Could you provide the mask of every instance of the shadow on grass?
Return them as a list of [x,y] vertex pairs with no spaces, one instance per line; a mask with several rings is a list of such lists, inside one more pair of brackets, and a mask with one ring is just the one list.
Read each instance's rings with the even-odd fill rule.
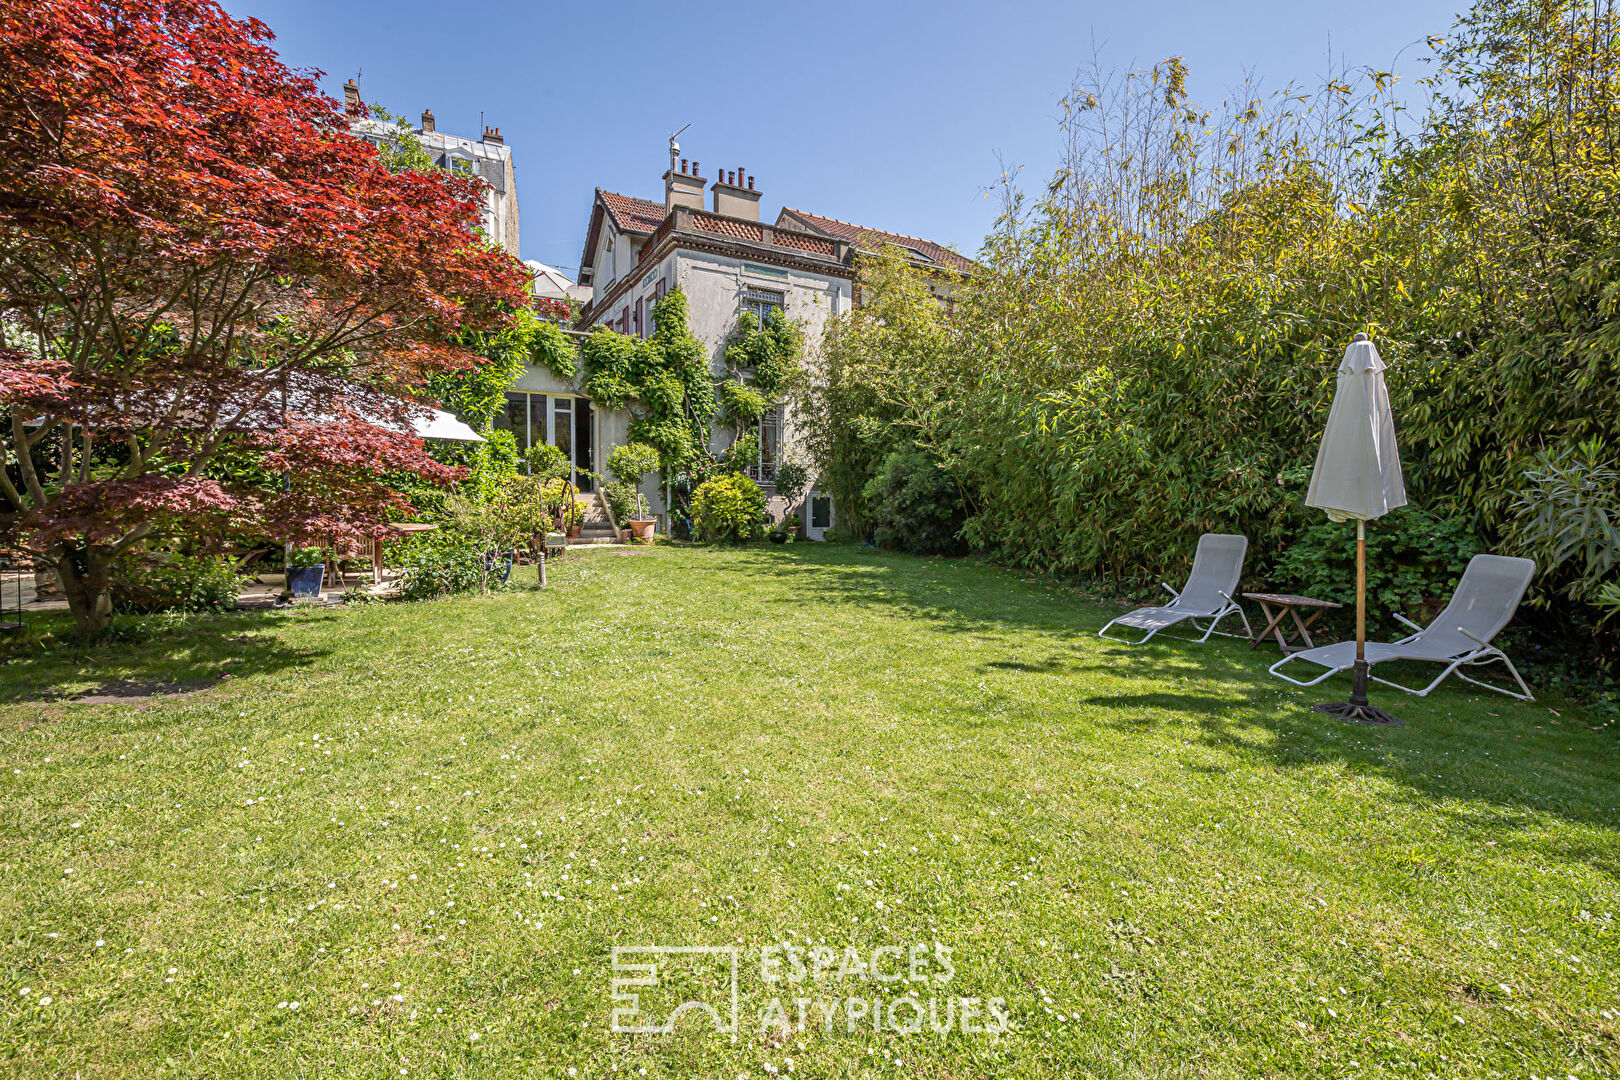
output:
[[[1306,690],[1289,685],[1267,674],[1278,653],[1268,645],[1252,651],[1245,640],[1216,637],[1205,643],[1160,635],[1147,645],[1135,646],[1099,639],[1095,632],[1121,609],[1076,596],[1057,582],[968,560],[927,559],[834,545],[800,544],[739,561],[736,573],[784,581],[797,604],[843,603],[896,610],[953,633],[978,635],[987,657],[976,666],[981,673],[1034,678],[1104,675],[1160,682],[1164,689],[1132,689],[1117,693],[1083,693],[1072,701],[1092,708],[1096,721],[1133,734],[1157,726],[1185,726],[1190,737],[1242,760],[1259,761],[1284,770],[1332,765],[1359,776],[1384,778],[1429,805],[1456,800],[1505,808],[1518,820],[1537,812],[1608,830],[1620,830],[1620,812],[1611,795],[1620,780],[1620,748],[1610,730],[1595,730],[1582,711],[1561,702],[1524,703],[1452,682],[1424,699],[1374,684],[1373,701],[1407,721],[1401,728],[1373,728],[1335,720],[1309,711],[1312,703],[1345,700],[1350,676],[1340,674]],[[1613,866],[1615,853],[1594,848],[1571,853],[1585,861]],[[1403,681],[1436,667],[1396,664],[1388,669]],[[1032,648],[1024,635],[1034,633],[1045,646]],[[1052,721],[1062,724],[1073,720],[1054,712]]]
[[37,623],[31,642],[13,643],[0,672],[0,705],[32,702],[45,703],[90,699],[86,703],[104,704],[191,693],[213,686],[222,678],[242,678],[296,669],[321,659],[330,650],[290,645],[274,632],[281,617],[266,612],[240,612],[122,619],[115,626],[115,634],[102,642],[82,644],[76,640],[71,620],[65,617]]

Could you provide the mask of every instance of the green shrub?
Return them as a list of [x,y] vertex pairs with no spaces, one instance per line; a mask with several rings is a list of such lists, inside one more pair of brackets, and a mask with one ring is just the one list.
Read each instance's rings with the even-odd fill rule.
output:
[[808,468],[804,463],[796,458],[788,457],[780,461],[777,465],[774,481],[775,493],[786,500],[790,505],[796,502],[805,491],[810,480]]
[[478,589],[480,584],[481,552],[470,539],[447,530],[414,534],[391,546],[389,562],[402,568],[399,596],[406,600],[420,600]]
[[742,472],[758,464],[760,455],[760,439],[757,431],[745,431],[740,434],[726,453],[726,466],[733,471]]
[[879,547],[921,554],[959,554],[966,548],[960,536],[966,515],[958,488],[951,476],[923,451],[911,449],[892,452],[885,458],[877,475],[866,486],[863,496],[874,521],[873,542]]
[[638,516],[639,512],[637,487],[633,484],[615,480],[604,485],[604,492],[615,521],[622,527],[628,521]]
[[[1437,517],[1406,506],[1366,525],[1368,626],[1395,633],[1401,627],[1389,614],[1395,612],[1425,623],[1450,595],[1469,560],[1480,549],[1472,530],[1461,520]],[[1306,529],[1299,539],[1284,551],[1276,564],[1275,581],[1281,589],[1352,606],[1355,600],[1355,523],[1322,521]]]
[[767,407],[766,399],[761,393],[734,380],[726,380],[720,384],[720,399],[723,413],[729,422],[734,426],[740,427],[750,422],[758,420]]
[[558,448],[547,443],[535,443],[524,454],[524,464],[529,476],[539,478],[543,480],[566,479],[571,475],[572,466],[567,456]]
[[692,496],[692,525],[695,540],[705,543],[741,543],[758,540],[764,535],[765,497],[759,486],[747,477],[737,473],[730,473],[710,479],[699,486]]
[[113,578],[112,595],[115,612],[140,614],[171,611],[230,610],[236,606],[239,584],[235,561],[222,557],[196,557],[164,552],[151,552],[123,560]]
[[1508,537],[1514,551],[1535,559],[1543,587],[1556,586],[1568,596],[1612,611],[1620,594],[1620,581],[1615,580],[1620,570],[1620,471],[1607,456],[1602,440],[1594,439],[1562,452],[1540,451],[1533,467],[1524,473],[1525,485],[1516,496]]

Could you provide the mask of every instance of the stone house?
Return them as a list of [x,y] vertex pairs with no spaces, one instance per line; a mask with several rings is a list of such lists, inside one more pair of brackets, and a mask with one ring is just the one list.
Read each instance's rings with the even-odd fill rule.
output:
[[[652,306],[669,290],[680,288],[687,296],[691,331],[707,348],[716,379],[724,375],[723,349],[743,311],[763,317],[774,307],[802,326],[807,342],[816,342],[828,318],[847,312],[857,300],[856,255],[899,247],[915,262],[939,269],[937,289],[946,303],[951,282],[971,270],[972,262],[937,244],[790,208],[782,209],[772,224],[762,220],[757,180],[743,169],[720,171],[711,182],[702,176],[700,163],[679,158],[673,145],[662,203],[596,189],[580,265],[579,286],[591,288],[594,298],[576,315],[575,328],[586,331],[598,324],[640,338],[652,334]],[[568,452],[578,468],[599,470],[609,450],[626,441],[630,414],[597,408],[580,389],[539,368],[531,368],[511,387],[504,423],[524,446],[541,438]],[[797,515],[809,537],[818,539],[833,523],[831,500],[815,489],[791,507],[773,491],[776,465],[800,440],[787,404],[778,402],[759,421],[760,456],[750,472],[766,491],[773,516]],[[711,449],[724,450],[738,433],[718,428]],[[662,512],[662,494],[649,482],[645,493]]]

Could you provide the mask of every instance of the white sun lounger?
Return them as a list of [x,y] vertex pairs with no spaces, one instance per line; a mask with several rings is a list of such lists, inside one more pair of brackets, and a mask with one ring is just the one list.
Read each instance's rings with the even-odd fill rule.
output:
[[[1393,660],[1418,660],[1444,664],[1443,670],[1428,686],[1418,690],[1372,675],[1378,682],[1424,697],[1452,672],[1467,682],[1523,700],[1535,699],[1507,655],[1489,643],[1510,622],[1534,573],[1536,564],[1530,559],[1482,554],[1472,558],[1446,608],[1425,628],[1397,614],[1398,619],[1418,632],[1393,643],[1368,643],[1364,649],[1369,666]],[[1350,641],[1303,650],[1283,658],[1270,668],[1272,674],[1300,686],[1313,686],[1338,672],[1354,667],[1356,642]],[[1465,675],[1461,668],[1499,662],[1505,665],[1522,693],[1491,685]],[[1301,659],[1325,668],[1326,672],[1308,681],[1297,680],[1279,670],[1284,664]]]
[[1245,536],[1205,533],[1199,540],[1191,573],[1183,589],[1179,592],[1164,582],[1160,584],[1176,598],[1167,606],[1141,608],[1112,620],[1099,631],[1099,636],[1105,636],[1108,629],[1116,625],[1147,631],[1144,637],[1130,644],[1143,644],[1160,631],[1185,620],[1194,620],[1194,627],[1198,628],[1198,620],[1210,620],[1199,641],[1207,640],[1221,619],[1236,612],[1252,635],[1246,616],[1233,597],[1240,581],[1247,543]]

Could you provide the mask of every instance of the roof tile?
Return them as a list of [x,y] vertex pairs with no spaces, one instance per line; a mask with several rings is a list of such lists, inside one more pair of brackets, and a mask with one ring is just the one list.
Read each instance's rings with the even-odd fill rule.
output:
[[668,212],[664,204],[601,190],[600,194],[617,227],[623,231],[645,233],[651,233],[663,222]]
[[[782,215],[790,215],[812,229],[854,243],[858,249],[871,250],[892,244],[912,250],[924,260],[958,271],[969,272],[976,266],[972,261],[936,243],[918,238],[857,225],[847,222],[791,208],[784,208]],[[779,215],[778,227],[785,225]]]

